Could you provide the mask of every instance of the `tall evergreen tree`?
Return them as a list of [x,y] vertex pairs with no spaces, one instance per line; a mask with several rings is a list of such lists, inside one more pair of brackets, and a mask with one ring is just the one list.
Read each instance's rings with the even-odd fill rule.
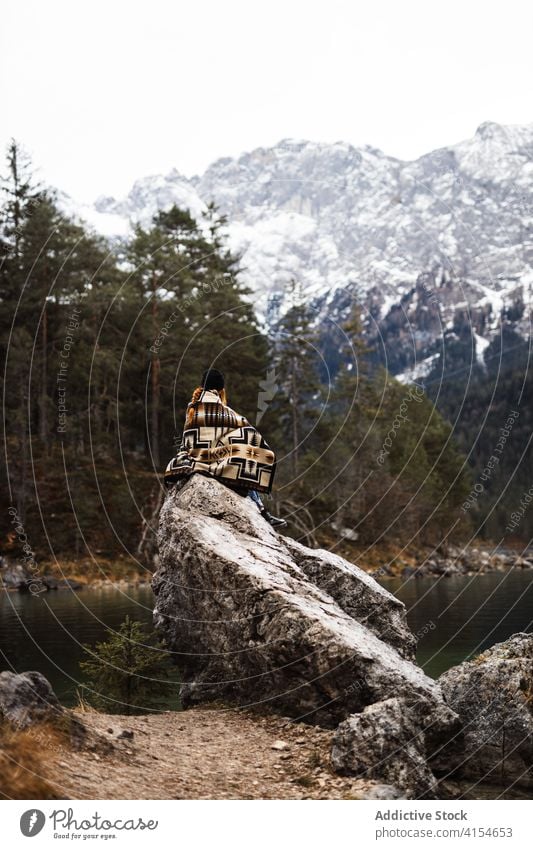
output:
[[289,455],[292,478],[298,478],[302,456],[309,447],[311,434],[320,414],[320,404],[322,400],[322,388],[319,375],[321,357],[318,347],[319,337],[313,325],[313,313],[303,296],[301,287],[294,280],[291,285],[290,306],[278,320],[273,330],[273,357],[276,377],[280,391],[272,407],[272,412],[277,416],[285,445],[290,445]]

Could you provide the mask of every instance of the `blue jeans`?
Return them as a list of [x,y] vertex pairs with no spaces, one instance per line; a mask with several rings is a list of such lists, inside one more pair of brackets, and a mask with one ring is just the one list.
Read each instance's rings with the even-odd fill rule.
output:
[[258,505],[259,509],[263,509],[264,506],[262,501],[258,493],[254,490],[250,490],[247,495]]

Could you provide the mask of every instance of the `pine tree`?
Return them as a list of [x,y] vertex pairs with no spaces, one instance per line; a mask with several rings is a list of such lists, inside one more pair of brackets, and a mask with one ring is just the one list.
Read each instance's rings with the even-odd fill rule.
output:
[[10,423],[10,436],[5,454],[5,487],[9,495],[9,502],[15,504],[20,518],[25,521],[27,495],[30,422],[28,416],[28,382],[26,375],[29,354],[32,339],[23,321],[15,325],[15,318],[20,312],[20,297],[25,277],[26,269],[23,259],[24,245],[24,230],[34,210],[42,200],[43,194],[34,179],[29,158],[20,145],[12,138],[6,152],[7,175],[0,179],[2,202],[0,209],[0,343],[1,359],[7,371],[7,359],[10,354],[12,372],[11,379],[4,382],[3,391],[3,406]]
[[83,697],[96,707],[106,712],[130,715],[161,707],[173,692],[176,683],[170,681],[171,669],[166,652],[154,636],[149,634],[141,623],[132,620],[127,616],[117,632],[111,634],[106,641],[97,643],[95,647],[84,646],[85,652],[90,656],[89,660],[80,662],[80,668],[85,678]]
[[35,181],[29,156],[15,139],[12,139],[8,146],[6,154],[7,168],[7,176],[1,178],[0,185],[4,200],[1,218],[2,233],[1,242],[4,252],[10,249],[16,265],[20,258],[22,230],[23,223],[31,216],[32,211],[40,202],[42,196],[40,187]]
[[280,388],[280,393],[272,406],[272,413],[278,417],[282,431],[280,435],[283,443],[290,446],[290,466],[293,480],[298,477],[302,455],[309,446],[309,437],[320,413],[321,385],[319,374],[320,354],[318,347],[318,334],[314,328],[312,311],[303,296],[301,288],[296,282],[292,280],[289,308],[279,319],[274,328],[273,355],[276,378]]
[[322,513],[327,511],[336,525],[352,528],[356,525],[366,506],[369,471],[368,456],[377,453],[376,439],[372,426],[372,417],[378,405],[368,366],[369,350],[363,338],[362,324],[359,307],[354,300],[349,305],[347,317],[339,328],[334,328],[330,335],[337,340],[336,354],[340,365],[329,387],[330,391],[321,431],[324,452],[323,465],[330,470],[329,479],[320,487],[315,484],[315,491],[322,491],[320,502]]
[[132,351],[125,365],[128,383],[139,383],[139,376],[144,374],[146,387],[150,386],[150,428],[146,429],[147,441],[155,469],[160,469],[161,445],[169,457],[175,446],[173,440],[180,430],[186,406],[204,368],[215,365],[227,374],[230,403],[247,415],[254,413],[259,384],[266,362],[266,341],[258,329],[252,306],[246,298],[247,290],[239,283],[238,259],[225,249],[222,228],[224,219],[216,215],[212,207],[206,235],[189,213],[175,206],[156,215],[150,230],[137,229],[126,253],[132,266],[129,298],[133,329],[130,338]]

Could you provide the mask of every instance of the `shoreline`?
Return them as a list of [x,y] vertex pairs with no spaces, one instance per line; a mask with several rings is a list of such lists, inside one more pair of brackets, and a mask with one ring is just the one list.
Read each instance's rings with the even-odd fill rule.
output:
[[106,588],[125,589],[142,586],[150,586],[152,574],[147,568],[141,572],[137,562],[120,557],[113,559],[109,558],[97,564],[87,558],[74,559],[66,558],[53,561],[45,560],[39,561],[37,574],[31,573],[19,562],[15,560],[7,562],[3,556],[0,571],[0,589],[10,592],[32,592],[30,584],[39,584],[37,591],[33,590],[33,594],[39,595],[43,592],[55,591],[62,592],[66,590],[81,591],[86,588]]
[[471,577],[476,575],[508,571],[515,568],[527,570],[533,568],[533,547],[525,548],[525,544],[516,544],[500,549],[492,542],[474,540],[470,545],[453,544],[413,548],[406,550],[399,545],[387,544],[377,548],[365,548],[363,552],[353,544],[346,543],[335,547],[335,553],[350,561],[374,578],[435,578],[457,576]]
[[[523,546],[497,551],[494,545],[483,543],[476,543],[470,546],[449,545],[445,549],[431,548],[408,551],[390,545],[365,552],[362,559],[360,550],[349,544],[333,545],[331,540],[324,541],[316,547],[328,550],[328,545],[339,554],[377,580],[381,578],[435,578],[458,576],[470,577],[495,572],[505,572],[515,568],[527,570],[533,568],[533,550],[524,551]],[[35,594],[45,591],[80,591],[85,588],[129,589],[151,585],[152,573],[147,567],[142,573],[137,562],[120,557],[115,560],[110,558],[95,567],[94,561],[86,559],[61,559],[53,562],[41,561],[37,580],[42,582],[44,588]],[[15,560],[7,562],[4,556],[0,570],[0,589],[10,592],[28,592],[29,583],[36,580],[35,576],[28,573],[24,566]]]

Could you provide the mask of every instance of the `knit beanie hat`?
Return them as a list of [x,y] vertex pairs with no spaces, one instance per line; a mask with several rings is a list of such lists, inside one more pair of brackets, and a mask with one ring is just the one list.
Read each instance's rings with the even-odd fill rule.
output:
[[224,375],[216,369],[212,368],[205,370],[202,379],[202,385],[205,390],[220,390],[224,389]]

